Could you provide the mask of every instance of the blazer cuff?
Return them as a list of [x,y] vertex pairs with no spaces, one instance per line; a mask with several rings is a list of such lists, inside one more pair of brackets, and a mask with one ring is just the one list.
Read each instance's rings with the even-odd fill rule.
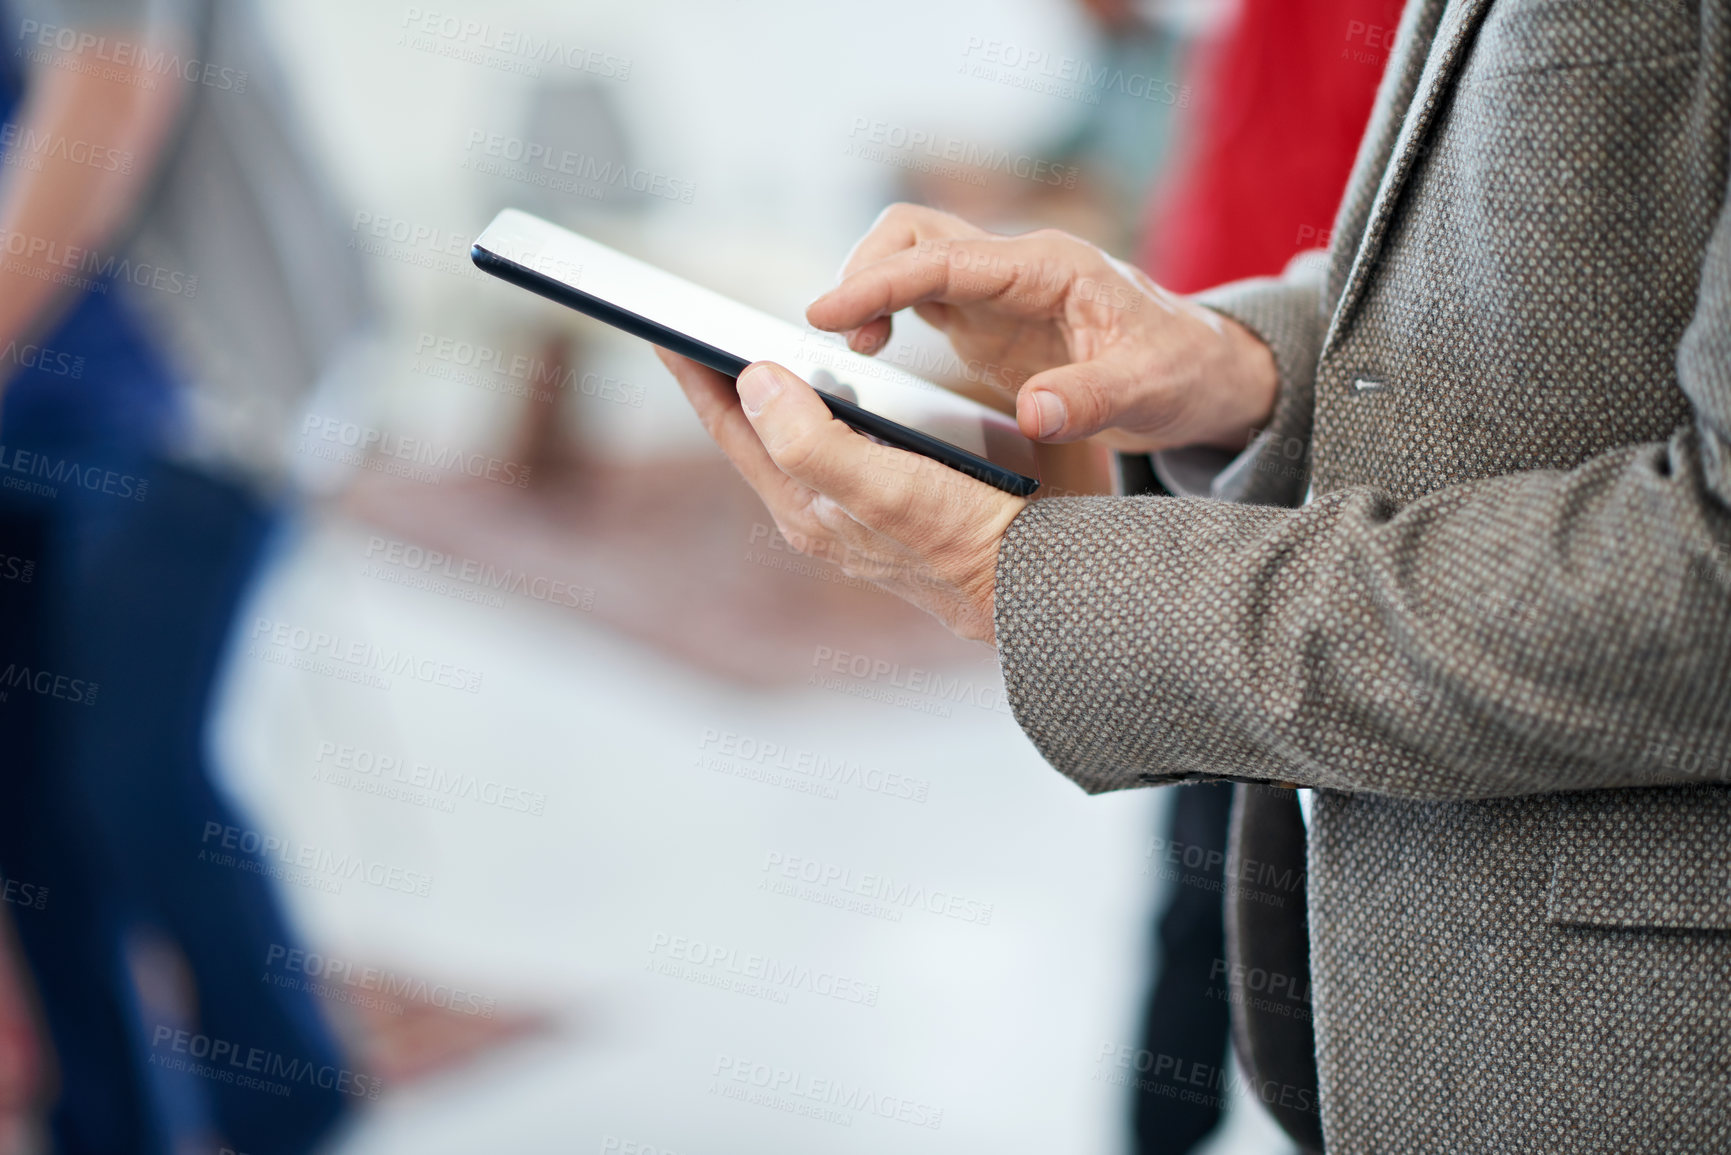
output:
[[1209,620],[1220,615],[1220,550],[1234,536],[1260,536],[1267,520],[1293,516],[1288,511],[1171,497],[1052,498],[1032,503],[1015,518],[1000,544],[994,604],[996,638],[1008,699],[1017,722],[1050,764],[1090,793],[1141,786],[1194,781],[1285,781],[1291,762],[1278,756],[1265,726],[1259,726],[1247,692],[1239,704],[1220,682],[1244,675],[1231,652],[1197,653],[1197,644],[1217,628]]

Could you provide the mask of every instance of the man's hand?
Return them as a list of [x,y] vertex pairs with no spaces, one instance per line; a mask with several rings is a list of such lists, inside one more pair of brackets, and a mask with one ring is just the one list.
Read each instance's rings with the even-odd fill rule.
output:
[[718,372],[658,348],[658,355],[678,380],[705,427],[764,502],[782,535],[799,551],[836,561],[847,574],[866,578],[935,615],[961,637],[992,643],[995,572],[1000,538],[1026,502],[923,457],[872,442],[833,417],[814,390],[782,366],[761,362],[747,367],[736,384]]
[[948,335],[962,360],[994,366],[991,378],[1016,382],[1018,427],[1031,439],[1066,442],[1093,436],[1110,449],[1137,453],[1192,444],[1240,449],[1271,414],[1279,381],[1271,352],[1259,339],[1235,322],[1156,286],[1148,277],[1073,236],[1048,229],[1014,237],[997,236],[935,209],[903,204],[888,208],[848,257],[840,283],[809,306],[806,319],[818,329],[846,332],[855,351],[875,354],[889,341],[892,313],[908,307]]

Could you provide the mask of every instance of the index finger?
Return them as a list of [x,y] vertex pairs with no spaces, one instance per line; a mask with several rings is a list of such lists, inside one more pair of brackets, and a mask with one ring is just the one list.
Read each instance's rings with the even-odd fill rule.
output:
[[943,237],[981,237],[989,235],[986,231],[952,214],[918,204],[898,203],[886,207],[850,252],[844,263],[838,280],[844,280],[858,270],[925,240]]
[[1061,302],[1080,269],[1077,256],[1058,235],[1035,234],[1018,237],[993,237],[923,240],[857,270],[807,308],[807,320],[816,328],[832,331],[848,330],[921,303],[971,304],[994,299],[1006,302],[1014,314],[1049,315]]
[[[985,231],[953,215],[921,205],[898,203],[887,207],[849,253],[838,277],[838,281],[897,252],[933,238],[959,236],[986,236]],[[875,353],[887,343],[892,329],[891,321],[887,317],[874,319],[857,328],[847,327],[848,344],[855,351],[868,354]]]

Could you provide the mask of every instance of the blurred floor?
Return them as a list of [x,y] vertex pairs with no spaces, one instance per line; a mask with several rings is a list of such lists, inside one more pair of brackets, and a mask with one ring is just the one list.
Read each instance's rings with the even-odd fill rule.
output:
[[[351,964],[387,967],[389,981],[451,985],[498,1012],[551,1010],[556,1030],[388,1094],[342,1147],[343,1153],[610,1150],[609,1138],[672,1152],[1121,1151],[1124,1093],[1104,1080],[1103,1049],[1133,1043],[1152,881],[1140,874],[1158,792],[1087,798],[1044,765],[1005,711],[992,657],[950,666],[944,695],[913,693],[914,710],[811,685],[767,693],[706,678],[596,626],[592,614],[512,597],[493,607],[373,579],[362,572],[375,531],[329,516],[289,538],[244,620],[218,734],[234,789],[262,829],[324,854],[357,854],[402,878],[431,877],[426,897],[348,877],[336,893],[292,883],[283,888],[314,949]],[[479,694],[395,675],[386,690],[284,665],[270,643],[278,623],[482,674]],[[728,1073],[754,1064],[783,1069],[802,1087],[832,1079],[942,1121],[937,1130],[852,1109],[844,1125],[727,1097]],[[803,898],[765,888],[801,858],[841,871],[881,898],[904,884],[957,896],[951,915],[879,900],[869,915],[832,906],[849,898],[835,883]],[[813,767],[821,759],[928,783],[925,802],[845,784],[831,798],[740,776],[773,764]],[[443,770],[456,790],[407,800],[366,792],[415,775],[415,763]],[[717,986],[754,955],[772,959],[779,981],[750,994]],[[1222,1149],[1269,1152],[1266,1124],[1251,1117]],[[541,794],[541,815],[508,809]],[[784,751],[752,762],[752,742]],[[832,643],[808,622],[812,652]],[[816,774],[783,772],[808,787]]]

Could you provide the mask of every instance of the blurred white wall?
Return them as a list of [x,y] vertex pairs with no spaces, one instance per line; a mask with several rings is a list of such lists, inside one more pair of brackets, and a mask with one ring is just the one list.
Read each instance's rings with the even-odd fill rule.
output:
[[[350,0],[263,0],[301,106],[351,229],[382,221],[451,239],[473,237],[497,209],[516,203],[556,216],[790,319],[829,282],[850,246],[892,195],[895,169],[843,154],[863,119],[1021,153],[1053,139],[1083,112],[1079,103],[965,75],[964,62],[991,41],[1059,57],[1088,55],[1090,33],[1074,6],[1049,0],[1003,0],[989,4],[809,3],[793,0],[639,0],[628,3],[465,0],[419,5]],[[610,212],[579,196],[552,195],[467,168],[473,132],[523,137],[534,87],[544,83],[594,83],[624,125],[635,165],[693,187],[690,203],[653,199],[642,211]],[[473,278],[434,276],[402,258],[369,261],[392,325],[381,367],[368,375],[396,424],[439,421],[438,432],[485,430],[502,420],[501,406],[402,373],[423,333],[498,340],[507,325],[529,315],[580,326]],[[627,454],[698,444],[702,435],[646,347],[601,330],[591,334],[605,372],[646,388],[642,409],[597,405],[588,420],[610,451]],[[594,71],[540,64],[537,76],[522,75],[523,53],[483,48],[519,35],[585,48],[607,57]],[[418,30],[469,25],[454,37]]]

